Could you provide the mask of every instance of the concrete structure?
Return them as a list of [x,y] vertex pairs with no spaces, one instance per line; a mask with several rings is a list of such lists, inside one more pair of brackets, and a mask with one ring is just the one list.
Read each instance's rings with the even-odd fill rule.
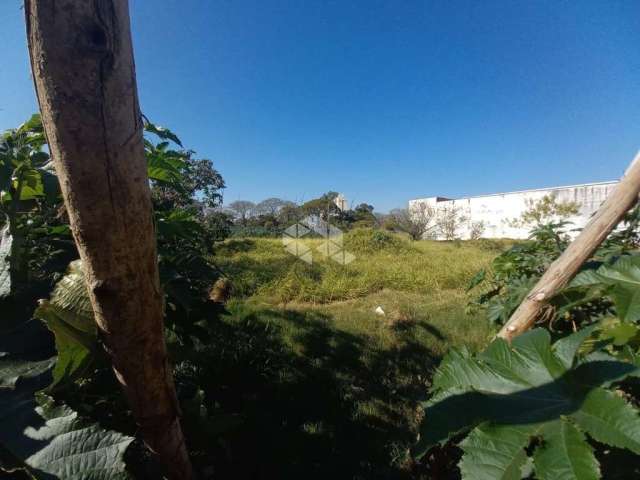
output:
[[[528,190],[455,199],[449,199],[441,197],[431,197],[413,200],[409,201],[409,211],[416,213],[420,210],[419,204],[425,204],[436,212],[453,208],[457,209],[464,218],[456,232],[456,238],[467,239],[471,237],[474,225],[482,223],[483,227],[480,237],[485,238],[509,238],[520,239],[528,237],[530,227],[519,227],[511,224],[513,220],[518,219],[523,212],[529,208],[529,202],[535,202],[548,195],[554,197],[558,203],[575,202],[579,205],[579,213],[566,220],[572,223],[572,228],[581,228],[585,226],[588,220],[610,193],[618,182],[613,181],[570,186]],[[443,240],[442,232],[436,232],[431,236]]]

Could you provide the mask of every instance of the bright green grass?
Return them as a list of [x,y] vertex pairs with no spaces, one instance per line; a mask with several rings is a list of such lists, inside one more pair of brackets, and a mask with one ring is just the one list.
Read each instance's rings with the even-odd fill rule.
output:
[[[402,238],[365,230],[347,233],[344,246],[358,258],[347,266],[323,259],[310,266],[286,252],[279,239],[230,240],[220,247],[214,261],[230,277],[235,290],[210,349],[208,381],[219,392],[234,393],[230,399],[213,393],[224,412],[244,415],[248,427],[237,448],[246,448],[247,435],[270,440],[260,443],[259,450],[246,452],[245,460],[229,467],[236,478],[254,478],[245,468],[268,470],[273,478],[432,478],[431,465],[413,465],[406,452],[415,439],[419,415],[418,402],[426,396],[432,371],[449,348],[465,344],[474,350],[481,348],[494,334],[483,317],[464,314],[468,298],[464,288],[477,270],[487,265],[506,244],[499,242],[410,242]],[[375,314],[378,305],[386,314]]]

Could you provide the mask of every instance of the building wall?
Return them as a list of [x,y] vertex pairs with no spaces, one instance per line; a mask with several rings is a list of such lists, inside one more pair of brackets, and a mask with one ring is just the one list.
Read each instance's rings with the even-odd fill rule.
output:
[[460,209],[462,213],[467,219],[457,233],[458,238],[466,239],[470,237],[472,222],[484,222],[483,238],[511,238],[518,239],[527,238],[529,231],[529,227],[521,228],[510,226],[509,222],[518,218],[527,208],[527,200],[537,201],[548,195],[554,196],[557,202],[577,202],[580,207],[578,214],[567,219],[572,224],[570,228],[581,228],[585,226],[589,219],[614,188],[617,182],[604,182],[580,185],[495,194],[457,199],[445,199],[441,197],[431,197],[409,201],[409,210],[415,212],[418,204],[425,203],[433,208],[438,209],[454,206]]

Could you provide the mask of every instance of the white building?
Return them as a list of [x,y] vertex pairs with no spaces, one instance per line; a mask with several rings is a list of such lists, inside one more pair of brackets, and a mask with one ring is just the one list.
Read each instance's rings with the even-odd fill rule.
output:
[[[512,225],[513,220],[518,219],[524,211],[529,208],[528,202],[535,202],[548,195],[554,197],[558,203],[573,202],[579,204],[579,213],[566,220],[572,223],[571,228],[581,228],[585,226],[591,216],[595,212],[617,184],[617,181],[611,181],[570,186],[528,190],[455,199],[449,199],[441,197],[431,197],[419,199],[409,200],[409,210],[417,213],[419,204],[424,203],[433,209],[456,208],[465,219],[456,233],[457,238],[470,239],[473,224],[483,223],[482,238],[509,238],[518,239],[527,238],[529,233],[529,227],[520,227]],[[442,238],[441,235],[436,234],[436,238]]]
[[340,193],[334,198],[334,202],[340,211],[344,211],[348,209],[347,200],[345,196],[341,193]]

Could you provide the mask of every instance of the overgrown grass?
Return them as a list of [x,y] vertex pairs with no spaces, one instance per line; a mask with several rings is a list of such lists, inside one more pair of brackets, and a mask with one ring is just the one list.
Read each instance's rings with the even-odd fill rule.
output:
[[[453,346],[464,344],[478,350],[493,334],[484,318],[467,316],[464,312],[468,298],[463,290],[470,278],[504,248],[504,242],[411,242],[401,237],[367,230],[350,232],[344,239],[345,246],[357,259],[346,267],[326,259],[309,265],[285,252],[280,239],[232,239],[219,248],[214,261],[230,278],[234,286],[233,297],[208,346],[199,355],[196,367],[180,366],[177,383],[190,382],[204,387],[210,410],[242,418],[241,426],[224,433],[215,464],[223,478],[369,478],[456,478],[455,451],[450,449],[415,465],[408,456],[408,449],[414,441],[419,420],[418,402],[426,395],[431,373],[444,353]],[[380,306],[385,315],[374,312]]]
[[284,250],[281,240],[259,238],[232,240],[225,243],[219,250],[214,261],[232,280],[236,297],[258,296],[270,303],[285,304],[291,302],[329,303],[335,301],[358,298],[385,289],[428,294],[445,290],[462,288],[478,269],[482,268],[496,253],[494,244],[489,248],[479,243],[421,241],[411,242],[399,236],[371,230],[356,230],[345,235],[344,242],[345,249],[355,255],[355,260],[346,266],[329,259],[323,259],[317,249],[322,245],[321,240],[307,240],[314,254],[314,263],[309,265]]

